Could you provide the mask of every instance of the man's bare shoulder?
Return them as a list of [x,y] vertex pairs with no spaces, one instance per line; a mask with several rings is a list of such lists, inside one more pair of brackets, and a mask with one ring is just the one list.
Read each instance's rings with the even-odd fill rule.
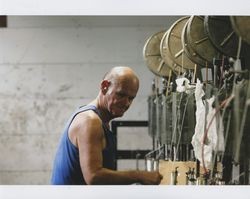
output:
[[85,111],[80,113],[75,116],[74,120],[73,120],[69,130],[69,135],[71,142],[77,146],[77,140],[87,136],[98,136],[96,137],[102,136],[102,122],[98,115],[93,111],[91,110],[87,111]]
[[86,127],[97,126],[101,126],[102,122],[100,118],[94,111],[90,110],[86,111],[80,113],[75,116],[74,121],[73,119],[74,126],[82,127],[82,126]]

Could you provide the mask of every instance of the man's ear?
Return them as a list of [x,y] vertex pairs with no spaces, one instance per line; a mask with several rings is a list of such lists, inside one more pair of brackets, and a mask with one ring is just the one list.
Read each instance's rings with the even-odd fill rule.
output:
[[106,80],[103,80],[101,83],[101,90],[103,94],[106,94],[110,85],[110,81]]

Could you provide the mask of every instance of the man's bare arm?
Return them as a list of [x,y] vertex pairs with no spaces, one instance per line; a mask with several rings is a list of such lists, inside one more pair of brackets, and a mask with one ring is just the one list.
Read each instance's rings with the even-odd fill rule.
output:
[[105,141],[103,132],[102,123],[100,119],[94,115],[90,114],[81,114],[81,122],[77,123],[78,127],[72,129],[77,131],[77,143],[79,150],[79,154],[82,171],[85,180],[87,184],[117,184],[117,185],[138,183],[145,184],[159,184],[162,178],[162,176],[157,172],[150,172],[133,170],[129,171],[116,171],[104,168],[102,166],[103,159],[102,158],[102,151],[105,146]]

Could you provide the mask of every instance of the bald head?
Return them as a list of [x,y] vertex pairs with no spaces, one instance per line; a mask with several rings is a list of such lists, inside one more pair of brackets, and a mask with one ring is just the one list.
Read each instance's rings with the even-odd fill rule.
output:
[[139,84],[139,80],[137,76],[133,70],[129,67],[125,66],[115,66],[117,67],[113,67],[104,77],[103,80],[107,80],[112,82],[115,83],[122,81],[133,81],[138,84]]
[[139,80],[137,76],[134,71],[130,68],[125,66],[119,66],[112,68],[104,77],[101,83],[101,86],[100,91],[98,96],[99,106],[100,107],[106,112],[108,112],[109,118],[109,119],[122,116],[125,111],[129,108],[133,100],[136,96],[139,88]]
[[126,79],[134,79],[139,82],[139,80],[137,76],[133,70],[129,67],[125,66],[115,66],[117,67],[113,67],[108,73],[107,72],[103,79],[105,80],[109,80],[110,82],[110,80],[123,79],[123,78]]

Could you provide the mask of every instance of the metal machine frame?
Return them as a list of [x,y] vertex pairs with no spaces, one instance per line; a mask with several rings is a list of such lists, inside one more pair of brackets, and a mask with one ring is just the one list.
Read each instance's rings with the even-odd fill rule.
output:
[[[127,120],[119,121],[115,120],[111,122],[111,129],[114,134],[116,138],[116,162],[115,167],[117,170],[117,160],[122,159],[144,159],[145,155],[151,151],[152,150],[118,150],[117,147],[117,140],[118,128],[121,127],[148,127],[148,121],[139,121]],[[140,154],[140,156],[136,156],[139,154]]]

